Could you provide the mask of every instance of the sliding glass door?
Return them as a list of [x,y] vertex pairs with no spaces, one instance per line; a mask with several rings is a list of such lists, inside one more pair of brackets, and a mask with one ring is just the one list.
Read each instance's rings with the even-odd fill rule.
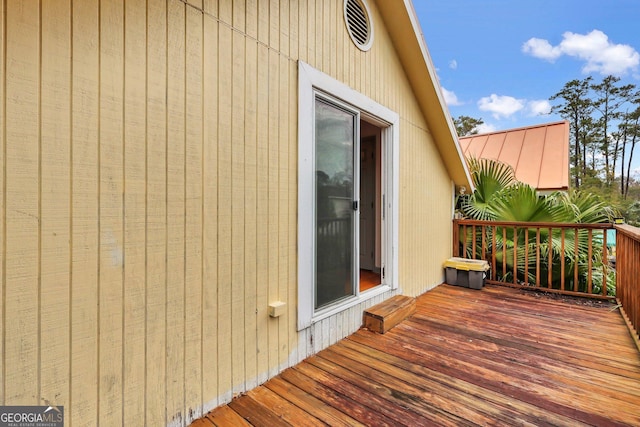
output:
[[357,171],[359,130],[359,120],[358,113],[325,98],[316,96],[315,104],[315,217],[316,242],[315,247],[315,310],[355,294],[357,284],[356,229],[358,176]]

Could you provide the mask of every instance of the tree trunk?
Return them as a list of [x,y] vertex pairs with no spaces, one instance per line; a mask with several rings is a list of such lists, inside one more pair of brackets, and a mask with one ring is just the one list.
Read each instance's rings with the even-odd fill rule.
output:
[[623,129],[623,133],[621,137],[622,142],[621,165],[621,188],[620,186],[621,195],[626,198],[624,188],[625,190],[625,151],[627,135],[627,126],[625,125]]

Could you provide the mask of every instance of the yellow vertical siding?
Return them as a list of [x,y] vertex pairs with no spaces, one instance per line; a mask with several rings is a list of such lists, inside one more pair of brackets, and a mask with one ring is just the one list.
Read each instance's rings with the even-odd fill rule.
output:
[[257,51],[257,61],[260,65],[257,70],[257,127],[258,137],[256,157],[257,188],[256,201],[256,225],[257,229],[256,242],[257,251],[256,264],[256,274],[258,278],[258,283],[256,292],[257,302],[256,320],[258,325],[257,334],[257,360],[258,382],[262,382],[268,379],[270,350],[273,346],[273,336],[274,322],[263,322],[268,318],[267,307],[270,300],[270,288],[268,272],[269,258],[269,195],[268,178],[269,164],[268,160],[269,148],[269,67],[266,66],[269,60],[269,49],[264,45],[258,42]]
[[246,58],[245,53],[245,38],[235,31],[232,35],[233,54],[231,67],[232,85],[231,96],[229,100],[231,107],[231,132],[230,175],[231,181],[230,189],[231,263],[231,358],[232,382],[236,393],[242,391],[245,376],[245,336],[236,332],[244,329],[245,318],[249,313],[245,313],[245,295],[247,290],[245,280],[244,228],[245,220],[245,162],[244,158],[245,136],[245,87],[246,83],[244,74]]
[[[167,162],[167,278],[166,289],[167,305],[166,322],[167,328],[166,395],[167,421],[173,424],[181,424],[184,416],[185,386],[185,276],[186,261],[185,256],[185,227],[186,221],[185,180],[185,111],[186,107],[185,86],[185,27],[184,23],[186,12],[184,4],[175,1],[167,3]],[[178,388],[173,384],[183,384]]]
[[[451,183],[374,2],[369,1],[376,32],[372,50],[362,53],[351,42],[343,22],[342,0],[38,0],[0,2],[0,71],[0,156],[2,295],[2,404],[63,404],[70,425],[182,425],[347,334],[360,324],[362,309],[389,296],[381,295],[297,333],[297,60],[303,60],[400,114],[400,285],[404,293],[416,295],[441,281],[441,262],[450,252]],[[268,318],[267,305],[278,300],[287,302],[286,314],[276,319]]]
[[69,329],[70,315],[70,255],[69,251],[70,227],[70,175],[71,171],[70,142],[71,129],[70,44],[71,24],[70,1],[59,1],[42,3],[42,15],[41,100],[41,159],[47,159],[41,162],[41,190],[40,291],[41,306],[40,323],[41,335],[46,337],[40,344],[40,358],[41,374],[39,394],[41,401],[52,400],[57,395],[64,400],[69,400],[70,348]]
[[130,425],[145,419],[145,308],[147,303],[145,293],[146,271],[145,267],[146,241],[146,152],[147,146],[145,120],[146,114],[146,74],[147,70],[146,57],[146,25],[147,11],[144,3],[137,2],[125,2],[124,57],[124,235],[123,243],[124,251],[124,286],[123,304],[124,308],[123,357],[123,395],[127,397],[123,402],[123,421],[125,425]]
[[203,240],[203,151],[203,14],[198,10],[186,7],[185,97],[185,195],[185,285],[185,343],[184,348],[185,380],[185,402],[199,402],[195,404],[189,404],[185,414],[188,419],[200,416],[202,412],[202,340],[203,282],[202,278],[203,268],[202,250]]
[[70,325],[71,345],[71,375],[70,382],[71,396],[69,401],[55,400],[56,404],[70,405],[66,412],[71,417],[73,424],[90,426],[98,423],[98,309],[98,296],[99,228],[98,181],[99,157],[98,150],[99,96],[99,13],[97,1],[76,2],[73,6],[72,27],[73,56],[71,81],[72,93],[71,180],[69,184],[71,191],[71,285],[70,289],[71,301]]
[[217,261],[217,272],[218,294],[217,306],[218,316],[218,328],[216,332],[216,336],[218,343],[218,358],[217,362],[218,376],[218,394],[224,400],[229,400],[232,395],[233,384],[232,373],[232,287],[231,257],[232,245],[232,174],[231,170],[232,154],[232,116],[231,112],[232,88],[232,62],[233,58],[231,46],[232,40],[232,30],[221,24],[219,28],[218,51],[218,121],[217,158],[218,162],[217,191]]
[[165,406],[167,385],[167,325],[166,321],[167,305],[166,293],[167,275],[167,145],[167,79],[166,0],[151,0],[147,6],[147,31],[146,70],[147,75],[146,88],[146,113],[145,117],[146,133],[146,272],[145,295],[146,301],[145,332],[145,348],[146,352],[145,365],[145,420],[147,425],[160,425],[166,422]]
[[257,52],[258,46],[255,40],[247,40],[245,48],[245,65],[244,88],[245,92],[244,137],[244,175],[242,182],[244,192],[243,196],[244,214],[244,241],[242,245],[244,249],[244,265],[237,267],[243,269],[244,275],[244,328],[257,333],[244,334],[245,379],[247,388],[252,388],[258,385],[258,338],[257,334],[258,322],[257,316],[258,304],[258,286],[262,283],[257,274],[257,189],[257,148],[259,141],[259,132],[257,127],[258,95],[257,79],[258,71]]
[[202,312],[202,371],[203,411],[207,411],[218,405],[219,386],[218,373],[220,369],[218,361],[218,291],[219,287],[218,276],[218,249],[217,245],[218,235],[218,146],[218,79],[218,22],[211,19],[204,19],[203,66],[203,130],[204,134],[203,157],[203,206],[203,249],[202,253],[203,263],[202,287],[203,291]]
[[100,2],[100,76],[99,89],[100,93],[98,133],[99,139],[99,218],[100,229],[99,240],[99,298],[98,317],[99,321],[98,374],[98,417],[101,423],[113,425],[122,422],[123,414],[123,349],[124,341],[123,322],[124,316],[123,295],[124,285],[123,281],[125,256],[123,244],[124,238],[124,207],[123,203],[124,153],[124,36],[124,1]]
[[39,4],[35,2],[11,2],[7,4],[6,19],[5,98],[14,102],[6,102],[5,119],[5,225],[4,243],[7,249],[4,258],[5,291],[3,304],[6,322],[4,326],[5,341],[3,351],[5,369],[4,404],[37,404],[39,399],[40,373],[38,364],[40,355],[39,341],[40,335],[40,284],[38,279],[40,271],[40,188],[40,113],[39,103],[40,95],[40,43],[39,35],[40,15]]

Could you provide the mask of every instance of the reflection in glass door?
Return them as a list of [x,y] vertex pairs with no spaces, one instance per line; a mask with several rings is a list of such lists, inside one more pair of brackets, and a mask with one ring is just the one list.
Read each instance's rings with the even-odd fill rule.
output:
[[354,191],[356,187],[355,163],[357,159],[354,154],[357,147],[358,130],[357,126],[358,120],[357,113],[341,108],[320,98],[315,99],[315,184],[316,198],[315,221],[316,234],[315,291],[315,308],[317,309],[349,296],[355,295],[356,277],[355,237],[356,195]]

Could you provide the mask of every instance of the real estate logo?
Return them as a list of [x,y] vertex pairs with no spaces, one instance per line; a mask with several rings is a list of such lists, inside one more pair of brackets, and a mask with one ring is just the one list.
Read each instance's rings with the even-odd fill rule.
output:
[[63,406],[0,406],[0,427],[63,427],[64,423],[64,410]]

